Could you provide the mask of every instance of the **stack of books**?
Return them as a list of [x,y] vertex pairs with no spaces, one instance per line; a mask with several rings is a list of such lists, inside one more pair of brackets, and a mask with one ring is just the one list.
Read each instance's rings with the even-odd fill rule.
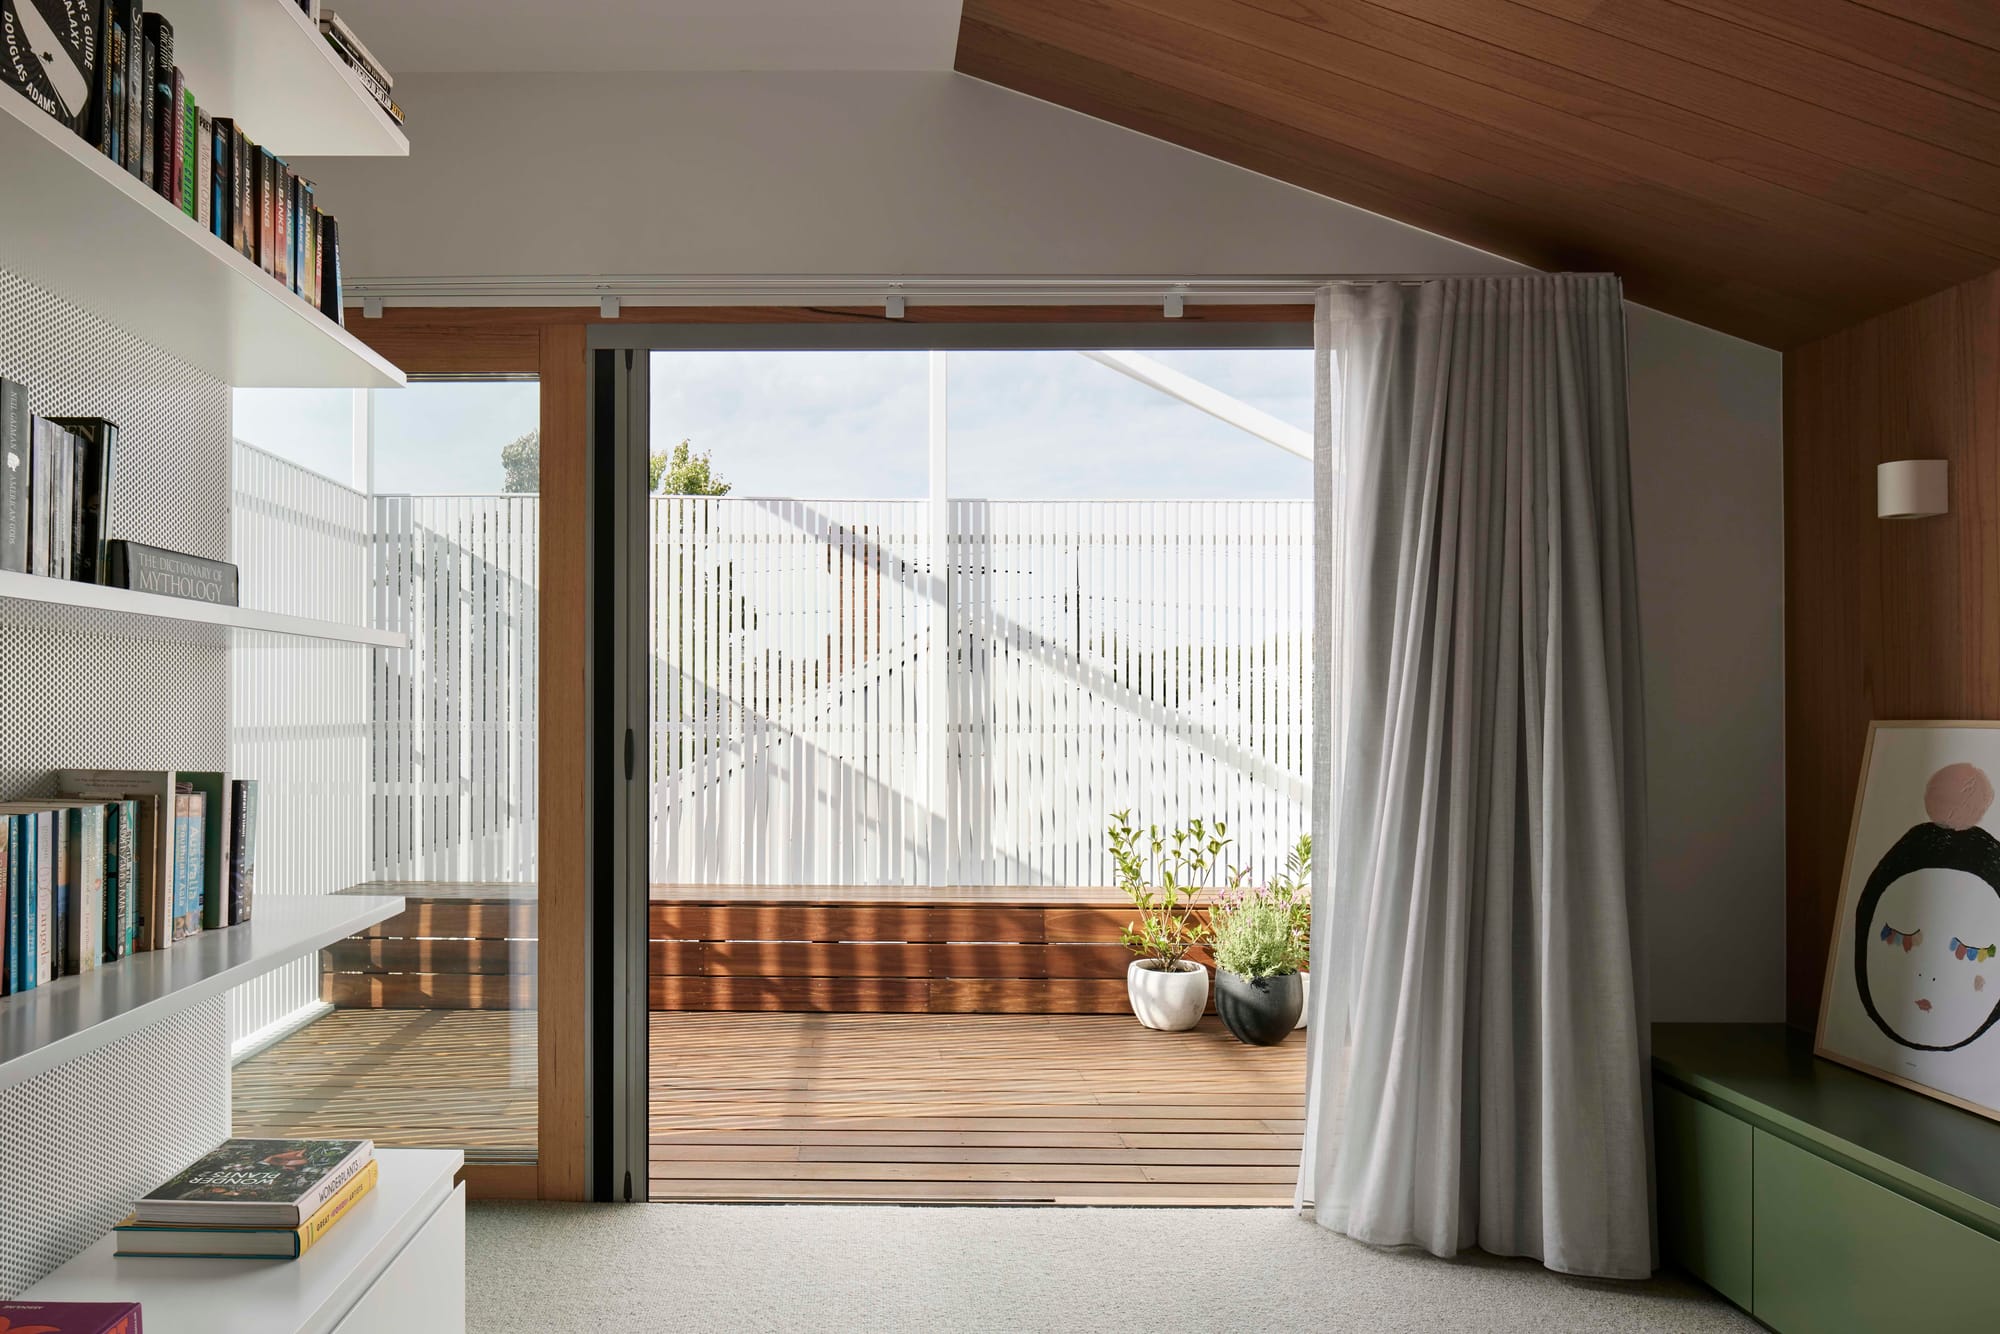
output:
[[130,1216],[116,1227],[116,1254],[120,1256],[207,1257],[296,1259],[330,1231],[375,1185],[379,1169],[369,1140],[231,1139],[137,1202]]
[[65,770],[55,777],[65,795],[0,802],[0,995],[12,995],[119,961],[137,951],[163,949],[188,936],[249,921],[254,888],[257,782],[210,772]]
[[318,23],[322,34],[340,58],[355,74],[365,90],[399,125],[404,123],[404,114],[393,98],[393,81],[386,69],[358,39],[343,17],[328,10],[320,16]]
[[11,86],[275,279],[333,321],[342,323],[338,224],[315,205],[313,184],[250,139],[235,121],[204,110],[175,62],[175,34],[171,21],[159,12],[145,12],[144,0],[4,0],[5,41],[0,41],[0,84]]
[[104,582],[106,575],[105,547],[118,426],[103,418],[43,417],[31,413],[27,387],[12,379],[0,378],[0,569],[87,582]]

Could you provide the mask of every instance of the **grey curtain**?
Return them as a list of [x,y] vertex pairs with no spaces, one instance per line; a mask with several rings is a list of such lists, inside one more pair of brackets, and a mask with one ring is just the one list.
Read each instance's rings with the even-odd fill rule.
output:
[[1320,733],[1315,756],[1318,846],[1329,852],[1316,893],[1311,1092],[1301,1193],[1321,1223],[1371,1244],[1415,1244],[1442,1256],[1473,1246],[1580,1274],[1633,1278],[1653,1269],[1646,1028],[1636,967],[1643,810],[1641,693],[1628,463],[1622,302],[1614,277],[1561,275],[1334,286],[1319,298]]

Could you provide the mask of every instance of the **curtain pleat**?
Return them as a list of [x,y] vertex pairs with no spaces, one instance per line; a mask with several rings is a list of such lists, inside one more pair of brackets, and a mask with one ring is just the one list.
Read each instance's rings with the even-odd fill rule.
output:
[[1643,838],[1642,709],[1627,448],[1622,298],[1615,278],[1558,275],[1333,286],[1318,298],[1316,702],[1325,721],[1314,743],[1316,894],[1309,1106],[1300,1195],[1323,1224],[1374,1244],[1414,1244],[1444,1256],[1472,1246],[1580,1274],[1639,1278],[1653,1269],[1645,1027],[1636,933]]

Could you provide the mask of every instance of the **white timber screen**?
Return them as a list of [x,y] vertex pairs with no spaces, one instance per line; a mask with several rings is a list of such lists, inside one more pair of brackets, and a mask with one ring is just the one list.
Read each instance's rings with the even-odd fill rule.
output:
[[[1141,823],[1173,824],[1196,815],[1229,823],[1233,862],[1267,870],[1305,829],[1310,736],[1311,510],[1309,501],[950,501],[948,627],[942,652],[930,634],[928,502],[662,497],[653,500],[653,880],[681,884],[1107,885],[1111,877],[1102,839],[1110,812],[1128,808]],[[928,772],[929,681],[945,675],[945,774]],[[933,837],[932,802],[946,811]]]
[[[255,895],[323,895],[369,878],[366,808],[370,738],[369,653],[365,646],[282,635],[239,633],[230,660],[231,694],[230,771],[259,781]],[[242,606],[365,625],[369,562],[369,502],[366,495],[239,441],[232,458],[231,542]],[[230,992],[231,1036],[236,1044],[254,1044],[261,1034],[285,1027],[319,1000],[318,959],[309,957],[264,974]]]
[[536,874],[539,498],[533,495],[375,496],[370,566],[371,623],[380,628],[406,632],[413,638],[410,650],[374,649],[370,676],[371,860],[375,879],[532,882]]

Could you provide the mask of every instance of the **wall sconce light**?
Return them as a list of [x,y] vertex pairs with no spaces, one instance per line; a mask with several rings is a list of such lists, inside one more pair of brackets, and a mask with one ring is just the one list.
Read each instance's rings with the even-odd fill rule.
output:
[[1878,517],[1899,519],[1936,516],[1948,513],[1947,461],[1942,459],[1912,459],[1881,463],[1877,467]]

